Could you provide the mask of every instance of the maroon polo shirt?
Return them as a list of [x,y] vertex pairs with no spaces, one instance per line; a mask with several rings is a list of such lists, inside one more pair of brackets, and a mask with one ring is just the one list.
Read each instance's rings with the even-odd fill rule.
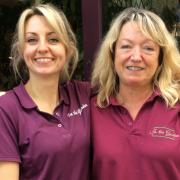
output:
[[118,104],[115,98],[111,97],[110,100],[110,104],[105,108],[100,108],[96,106],[96,97],[93,98],[91,102],[92,128],[93,156],[93,180],[180,180],[180,106],[179,102],[174,108],[168,108],[162,98],[158,93],[154,93],[145,103],[140,110],[134,122],[126,109]]
[[22,84],[6,93],[5,95],[0,97],[0,161],[14,161],[20,163],[20,180],[88,180],[89,158],[89,152],[90,136],[89,132],[90,124],[89,118],[90,104],[90,89],[88,83],[74,81],[60,87],[61,100],[61,104],[55,108],[53,115],[39,111],[36,105],[27,93],[23,85]]

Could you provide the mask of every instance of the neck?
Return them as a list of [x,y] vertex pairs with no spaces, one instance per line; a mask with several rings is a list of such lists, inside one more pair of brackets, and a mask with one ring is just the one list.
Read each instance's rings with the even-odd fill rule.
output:
[[119,93],[117,94],[117,98],[118,102],[128,110],[134,120],[142,106],[148,98],[149,98],[153,91],[151,86],[147,88],[147,86],[145,87],[140,87],[136,88],[126,87],[122,86],[124,87],[120,87]]
[[118,92],[118,97],[120,97],[125,104],[125,102],[130,103],[134,103],[143,102],[152,94],[152,90],[153,92],[151,85],[150,87],[146,88],[148,87],[140,87],[136,88],[126,87],[120,87],[119,94]]
[[28,93],[41,111],[46,112],[52,114],[54,110],[58,103],[59,105],[60,97],[59,99],[58,84],[59,84],[58,81],[60,81],[56,78],[57,79],[49,79],[47,78],[43,80],[41,79],[31,77],[25,86],[25,90],[26,89]]

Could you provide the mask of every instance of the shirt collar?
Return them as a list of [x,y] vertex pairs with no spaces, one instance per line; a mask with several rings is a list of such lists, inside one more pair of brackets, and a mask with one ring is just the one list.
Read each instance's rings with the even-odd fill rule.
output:
[[[20,85],[14,88],[13,89],[20,102],[22,106],[23,107],[27,109],[37,108],[37,106],[27,92],[23,83],[20,84]],[[63,102],[68,105],[70,102],[69,98],[66,91],[66,84],[65,84],[61,86],[60,85],[59,92],[60,96],[61,94],[61,103],[63,103]]]
[[20,103],[23,107],[29,109],[38,107],[37,106],[33,101],[31,97],[29,95],[25,89],[24,85],[22,82],[20,85],[14,88],[13,89],[20,102]]
[[67,84],[68,83],[65,83],[61,85],[59,89],[61,91],[59,91],[61,98],[61,104],[63,102],[68,105],[70,104],[70,100],[67,91],[68,93]]
[[[162,96],[160,92],[160,90],[156,89],[155,89],[150,97],[148,98],[146,102],[148,102],[152,101],[157,97],[161,97],[162,99]],[[109,105],[107,106],[111,105],[115,106],[119,106],[119,104],[116,97],[114,96],[110,96],[109,101]]]

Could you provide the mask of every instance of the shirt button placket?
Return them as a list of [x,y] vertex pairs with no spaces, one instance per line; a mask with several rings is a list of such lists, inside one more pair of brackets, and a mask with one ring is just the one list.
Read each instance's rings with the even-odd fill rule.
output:
[[[58,119],[60,119],[60,114],[61,113],[57,112],[55,114]],[[57,125],[60,129],[62,127],[62,123],[58,123],[58,125]]]
[[133,122],[128,118],[130,118],[128,113],[127,110],[123,109],[125,110],[122,110],[123,115],[124,115],[127,120],[128,121],[126,121],[128,126],[131,127],[133,126]]
[[57,111],[55,114],[58,118],[60,115]]
[[133,123],[130,121],[128,123],[129,126],[132,126]]
[[57,126],[60,128],[61,126],[62,128],[62,124],[60,122]]

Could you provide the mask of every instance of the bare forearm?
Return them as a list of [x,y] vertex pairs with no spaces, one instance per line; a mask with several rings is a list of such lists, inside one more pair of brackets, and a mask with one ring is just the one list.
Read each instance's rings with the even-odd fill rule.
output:
[[16,162],[0,162],[0,179],[3,180],[19,180],[19,164]]

